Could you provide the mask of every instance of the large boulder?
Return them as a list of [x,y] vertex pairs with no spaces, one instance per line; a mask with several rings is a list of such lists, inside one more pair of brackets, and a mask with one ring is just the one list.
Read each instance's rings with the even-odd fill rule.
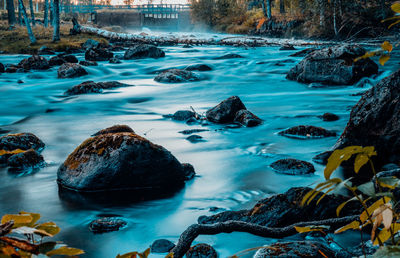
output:
[[26,70],[32,70],[30,69],[37,70],[46,70],[50,68],[49,61],[48,63],[47,59],[42,56],[38,55],[32,55],[31,57],[24,59],[18,64],[18,66]]
[[169,69],[158,74],[154,79],[154,80],[158,82],[169,83],[180,83],[185,82],[196,81],[200,80],[200,76],[195,73],[192,72],[187,70],[175,69]]
[[374,146],[378,154],[374,159],[374,164],[378,167],[388,163],[399,163],[400,159],[400,69],[391,75],[383,79],[373,87],[363,94],[360,100],[352,109],[348,123],[343,133],[335,145],[333,149],[340,149],[349,146],[357,145],[358,146]]
[[85,60],[94,61],[107,61],[113,58],[114,54],[112,52],[105,48],[99,48],[95,47],[97,48],[91,48],[85,51]]
[[[277,194],[261,200],[250,210],[226,211],[210,216],[202,216],[197,220],[201,224],[210,224],[220,222],[225,222],[231,220],[243,221],[269,227],[284,227],[298,222],[313,221],[333,218],[337,218],[336,211],[337,207],[347,199],[343,196],[327,195],[316,205],[317,200],[323,195],[320,193],[307,205],[301,206],[302,199],[312,189],[307,187],[295,187],[282,194]],[[341,211],[341,216],[345,216],[359,214],[362,208],[360,204],[356,202],[350,202],[346,208]]]
[[26,150],[33,149],[38,151],[42,150],[45,146],[45,144],[35,135],[31,133],[20,133],[16,134],[11,134],[0,137],[0,150],[4,150],[9,151],[18,149],[22,150]]
[[62,187],[80,192],[106,191],[115,190],[123,190],[152,191],[152,195],[157,192],[164,194],[173,192],[184,185],[186,172],[185,168],[171,153],[161,146],[154,144],[146,139],[132,132],[126,132],[126,126],[122,132],[117,132],[113,130],[109,133],[101,133],[86,140],[72,152],[58,170],[57,178],[58,184]]
[[365,54],[367,50],[357,45],[341,45],[325,48],[320,50],[316,50],[307,55],[304,59],[289,71],[287,75],[287,79],[294,80],[305,83],[310,83],[317,82],[330,85],[350,85],[360,80],[361,78],[370,76],[378,73],[378,65],[369,58],[361,59],[355,63],[355,59]]
[[61,65],[58,70],[58,78],[73,78],[82,76],[88,74],[86,70],[80,65],[75,63],[65,63]]
[[[337,252],[329,247],[328,245],[317,241],[294,241],[292,242],[278,242],[268,246],[259,249],[254,256],[254,258],[284,257],[316,257],[320,258],[333,257],[337,257]],[[350,255],[343,253],[344,257],[352,257]]]
[[232,96],[218,104],[218,105],[210,109],[206,112],[206,116],[208,120],[217,123],[232,123],[234,120],[238,111],[242,110],[246,110],[245,106],[238,96]]
[[121,87],[130,86],[130,85],[122,83],[116,81],[102,82],[98,82],[98,83],[91,81],[87,81],[77,85],[76,85],[69,89],[63,94],[66,95],[75,95],[91,93],[102,93],[104,89],[111,89]]
[[139,44],[141,45],[136,45],[132,47],[131,47],[127,50],[126,51],[124,55],[124,59],[129,59],[148,58],[158,58],[163,57],[165,56],[165,52],[159,48],[155,46],[147,44]]

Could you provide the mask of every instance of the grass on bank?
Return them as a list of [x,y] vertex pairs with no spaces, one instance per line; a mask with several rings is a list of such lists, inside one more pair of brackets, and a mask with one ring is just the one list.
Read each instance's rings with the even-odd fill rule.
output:
[[0,21],[0,50],[5,53],[16,54],[18,53],[23,54],[33,54],[37,52],[40,47],[45,46],[58,52],[64,51],[67,49],[79,49],[84,42],[89,39],[93,39],[103,43],[109,43],[106,39],[95,35],[85,34],[84,33],[77,35],[69,35],[69,31],[73,24],[60,24],[60,36],[61,40],[58,42],[52,42],[52,38],[53,28],[51,27],[46,28],[41,25],[37,25],[32,29],[37,40],[37,43],[33,45],[30,44],[26,28],[22,26],[16,26],[13,30],[9,30],[9,27],[7,21]]

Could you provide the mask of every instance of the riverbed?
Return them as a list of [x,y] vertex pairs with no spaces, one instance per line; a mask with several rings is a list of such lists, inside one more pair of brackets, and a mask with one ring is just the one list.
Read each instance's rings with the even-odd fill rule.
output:
[[[99,66],[85,67],[89,74],[75,79],[57,79],[57,66],[45,71],[0,75],[0,129],[14,132],[32,132],[47,145],[42,153],[47,163],[45,168],[25,174],[16,174],[0,167],[0,214],[15,213],[22,210],[41,213],[43,221],[54,221],[63,229],[57,237],[72,246],[86,250],[84,257],[111,257],[130,251],[143,251],[156,239],[164,238],[176,242],[182,232],[202,215],[210,215],[223,210],[236,210],[250,207],[258,200],[276,193],[281,193],[294,186],[309,186],[315,182],[323,180],[323,166],[315,164],[316,172],[311,176],[296,176],[277,174],[269,166],[273,161],[288,157],[312,162],[312,157],[332,147],[338,137],[305,140],[282,137],[277,132],[296,125],[313,125],[336,131],[340,135],[348,120],[351,108],[360,98],[359,94],[395,69],[396,59],[390,60],[385,66],[380,68],[383,72],[363,88],[355,86],[340,86],[317,88],[284,79],[287,71],[303,58],[288,56],[297,51],[280,51],[278,46],[251,48],[219,46],[195,46],[189,49],[178,46],[162,47],[167,57],[158,59],[123,60],[121,64],[98,62]],[[80,143],[99,130],[116,124],[127,124],[139,134],[171,151],[182,162],[192,163],[198,175],[186,184],[185,188],[173,196],[165,199],[137,203],[116,201],[112,203],[75,202],[60,195],[56,180],[56,173],[59,166]],[[248,109],[265,121],[262,125],[251,128],[228,128],[223,125],[190,125],[162,117],[178,110],[194,108],[198,113],[202,113],[233,94],[239,96]],[[276,240],[256,237],[242,233],[198,237],[195,243],[204,242],[214,246],[222,258],[244,249],[270,243]],[[157,71],[168,68],[179,68],[198,63],[203,63],[211,66],[214,70],[201,73],[205,80],[179,84],[156,83],[153,79]],[[116,80],[133,86],[106,91],[102,94],[89,94],[67,97],[62,94],[69,88],[87,80],[98,82]],[[100,214],[117,214],[128,221],[128,225],[119,231],[103,234],[93,234],[88,227],[89,223]],[[199,133],[205,141],[191,144],[179,131],[197,128],[210,130]],[[17,63],[28,56],[22,55],[0,55],[0,62],[4,64]],[[336,113],[340,118],[337,122],[326,122],[317,117],[326,112]],[[240,54],[243,58],[215,60],[215,58],[230,53]],[[84,54],[77,54],[78,60],[84,60]]]

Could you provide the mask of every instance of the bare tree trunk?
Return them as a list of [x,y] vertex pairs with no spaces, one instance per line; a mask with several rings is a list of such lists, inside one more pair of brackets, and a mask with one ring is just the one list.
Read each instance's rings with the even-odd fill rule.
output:
[[280,0],[279,5],[280,3],[280,12],[281,14],[285,13],[285,4],[284,0]]
[[14,1],[12,0],[3,0],[6,1],[7,6],[8,22],[8,23],[11,28],[14,24],[15,26],[16,20],[15,12]]
[[22,14],[19,4],[18,5],[18,21],[20,26],[24,25],[23,24]]
[[381,11],[382,19],[385,19],[386,17],[386,9],[385,0],[381,0]]
[[319,20],[320,26],[324,26],[325,24],[325,11],[326,5],[325,7],[326,0],[319,0],[319,12],[320,10],[319,16],[320,22]]
[[44,0],[44,27],[48,27],[48,16],[49,4],[49,0]]
[[54,6],[53,0],[48,0],[50,1],[49,4],[50,2],[49,8],[50,6],[49,12],[50,10],[50,23],[52,27],[53,24],[53,15],[54,17],[53,12],[53,4]]
[[267,18],[270,19],[272,18],[271,9],[271,0],[267,0]]
[[335,36],[336,38],[338,35],[337,20],[336,8],[337,10],[337,0],[333,0],[333,24]]
[[27,15],[25,7],[22,0],[19,0],[19,8],[22,13],[24,20],[28,33],[29,39],[30,37],[31,44],[35,44],[36,43],[36,39],[34,35],[30,24],[29,21],[28,15]]
[[59,5],[59,0],[54,0],[53,3],[53,41],[55,42],[60,40],[60,15],[59,10],[60,12]]
[[262,9],[265,17],[269,17],[268,16],[266,9],[264,0],[261,0]]
[[35,19],[34,12],[33,1],[31,0],[29,0],[30,10],[31,17],[32,21],[32,26],[35,26]]

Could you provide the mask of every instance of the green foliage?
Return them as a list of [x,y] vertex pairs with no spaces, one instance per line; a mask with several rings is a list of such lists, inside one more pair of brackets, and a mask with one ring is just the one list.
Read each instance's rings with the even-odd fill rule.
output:
[[[72,248],[60,243],[52,241],[43,241],[43,238],[48,237],[52,237],[60,232],[60,228],[53,222],[38,223],[41,216],[40,214],[21,211],[17,214],[6,214],[1,218],[0,229],[0,257],[35,257],[40,254],[40,255],[49,257],[56,256],[75,256],[84,254],[83,250]],[[27,239],[25,240],[14,236],[23,237]]]

